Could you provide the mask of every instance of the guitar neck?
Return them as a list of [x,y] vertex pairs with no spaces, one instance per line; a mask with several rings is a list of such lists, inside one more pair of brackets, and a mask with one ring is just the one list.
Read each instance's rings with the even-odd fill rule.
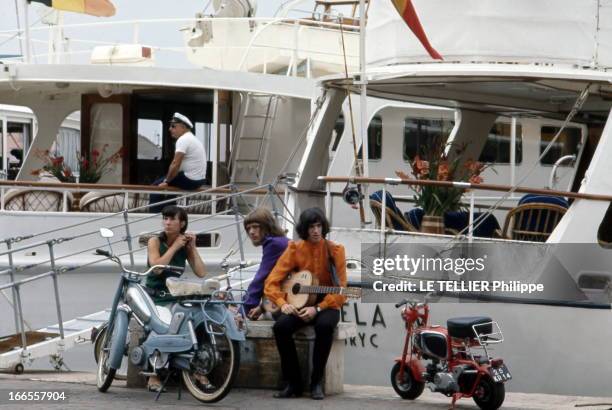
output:
[[327,286],[301,286],[299,292],[299,293],[304,294],[344,294],[347,288]]

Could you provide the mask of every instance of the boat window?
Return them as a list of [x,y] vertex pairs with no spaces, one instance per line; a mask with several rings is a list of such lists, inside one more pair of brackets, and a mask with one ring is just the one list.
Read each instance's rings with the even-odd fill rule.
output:
[[[381,116],[378,115],[373,118],[368,127],[368,152],[369,160],[380,160],[382,157],[382,141],[383,135],[382,120]],[[362,150],[361,147],[358,153],[358,158],[362,160]]]
[[427,147],[432,145],[431,144],[441,136],[445,142],[454,126],[454,121],[446,119],[437,119],[415,118],[409,117],[405,119],[404,126],[403,153],[403,157],[404,161],[413,161],[414,157],[418,154],[422,156]]
[[57,156],[61,156],[64,158],[64,162],[72,171],[77,171],[78,169],[77,153],[81,151],[80,128],[80,111],[75,111],[67,116],[63,121],[58,131],[55,141],[50,148],[50,152],[54,153]]
[[336,151],[344,131],[345,126],[345,122],[343,113],[340,113],[337,119],[332,132],[332,136],[331,140],[332,142],[331,151],[334,152]]
[[[510,164],[511,138],[511,133],[512,125],[509,123],[496,122],[489,132],[485,145],[480,156],[479,161],[484,163],[503,164]],[[516,124],[516,154],[515,163],[518,164],[522,163],[522,125]]]
[[206,159],[208,162],[211,158],[211,149],[212,127],[213,124],[209,123],[200,122],[196,122],[195,127],[194,134],[199,141],[201,142],[205,149]]
[[[560,158],[567,155],[578,155],[581,147],[581,137],[582,133],[580,128],[574,127],[566,127],[561,134],[555,143],[548,152],[541,160],[541,164],[548,165],[552,165]],[[540,154],[541,155],[560,129],[559,127],[547,126],[541,127]],[[568,166],[569,162],[563,162],[561,166]]]
[[162,155],[162,147],[163,125],[162,120],[144,119],[138,119],[137,125],[138,145],[137,159],[154,160],[161,159]]
[[[6,175],[9,180],[15,180],[23,161],[25,155],[31,142],[32,136],[32,125],[31,121],[24,122],[18,121],[13,121],[9,120],[6,124],[6,136],[2,135],[4,124],[0,122],[0,140],[2,140],[2,144],[6,144],[6,151],[7,155],[6,164]],[[0,156],[1,166],[4,170],[4,158],[1,156],[5,146],[1,145],[2,149]]]

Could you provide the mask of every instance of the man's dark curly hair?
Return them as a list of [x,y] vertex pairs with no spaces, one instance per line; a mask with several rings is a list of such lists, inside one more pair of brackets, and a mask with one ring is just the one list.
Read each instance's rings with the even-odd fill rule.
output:
[[321,223],[322,227],[322,236],[325,238],[329,231],[330,230],[329,223],[323,211],[320,208],[315,207],[304,210],[300,215],[299,220],[295,228],[298,235],[302,240],[307,240],[309,235],[308,230],[311,225],[315,223]]

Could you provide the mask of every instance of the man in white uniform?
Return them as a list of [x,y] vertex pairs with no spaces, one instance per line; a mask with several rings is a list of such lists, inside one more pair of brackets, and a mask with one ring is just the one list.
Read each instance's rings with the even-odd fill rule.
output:
[[[191,131],[194,128],[192,122],[185,116],[177,112],[173,116],[170,122],[169,130],[172,138],[176,140],[176,144],[174,156],[167,173],[166,177],[156,180],[153,184],[162,187],[173,186],[185,190],[194,190],[208,183],[206,176],[206,153],[202,144],[194,135]],[[166,195],[154,194],[150,194],[150,205],[166,199]],[[151,211],[155,213],[160,212],[163,207],[168,204],[151,207]]]

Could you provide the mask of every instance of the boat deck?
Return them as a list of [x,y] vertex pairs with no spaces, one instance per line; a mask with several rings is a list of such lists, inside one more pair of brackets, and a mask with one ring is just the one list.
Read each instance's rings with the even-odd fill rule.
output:
[[[181,401],[177,400],[176,388],[170,388],[168,392],[162,395],[158,403],[153,402],[155,395],[143,389],[126,389],[124,381],[115,381],[106,394],[99,393],[95,386],[95,377],[94,373],[76,372],[41,372],[29,371],[23,375],[0,374],[0,404],[3,410],[24,408],[24,403],[9,402],[9,392],[40,391],[64,392],[66,399],[63,403],[37,402],[28,402],[28,408],[38,408],[87,409],[126,408],[161,408],[180,405],[182,409],[203,406],[183,390]],[[399,409],[424,410],[435,409],[444,410],[449,408],[450,400],[442,395],[425,392],[420,398],[412,402],[400,399],[390,387],[345,385],[345,391],[342,395],[330,396],[313,406],[314,402],[308,397],[280,401],[272,398],[273,392],[268,390],[235,389],[222,401],[213,406],[218,409],[273,409],[282,408],[301,409],[324,408],[343,410],[368,409]],[[598,409],[612,409],[612,398],[604,398],[516,393],[507,393],[503,408],[508,410],[545,409],[573,409],[577,408]],[[464,399],[459,401],[457,409],[478,409],[472,400]]]

